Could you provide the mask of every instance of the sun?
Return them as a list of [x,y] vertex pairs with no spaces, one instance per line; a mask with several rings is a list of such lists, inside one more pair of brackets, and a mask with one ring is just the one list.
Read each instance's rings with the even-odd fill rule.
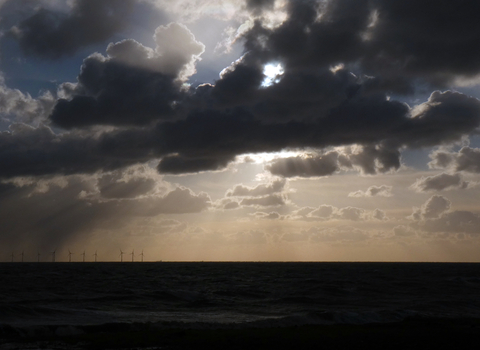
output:
[[276,64],[272,63],[264,66],[264,68],[263,73],[265,77],[262,83],[261,87],[266,87],[270,86],[279,82],[284,73],[284,69],[282,65],[280,63]]

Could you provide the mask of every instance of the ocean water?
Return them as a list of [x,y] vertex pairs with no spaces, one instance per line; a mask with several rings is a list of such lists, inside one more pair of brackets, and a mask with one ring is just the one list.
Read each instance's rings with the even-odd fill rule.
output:
[[319,324],[358,324],[396,322],[410,317],[443,318],[480,318],[480,264],[418,263],[149,263],[0,263],[0,330],[11,329],[25,330],[54,325],[75,333],[76,327],[89,325],[150,323],[162,327],[208,328],[215,327],[268,327]]

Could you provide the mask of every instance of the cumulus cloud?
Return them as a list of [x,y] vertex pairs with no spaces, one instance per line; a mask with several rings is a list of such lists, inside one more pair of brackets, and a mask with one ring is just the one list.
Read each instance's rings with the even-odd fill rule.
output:
[[324,154],[318,155],[297,156],[297,157],[275,159],[265,168],[275,175],[286,177],[318,177],[331,175],[342,170],[348,170],[355,169],[359,171],[363,174],[370,174],[383,173],[400,167],[400,152],[396,149],[383,146],[385,145],[367,146],[354,145],[356,146],[338,148],[334,151],[330,151]]
[[109,199],[135,198],[152,194],[158,194],[163,195],[171,188],[153,169],[147,166],[135,166],[124,170],[118,170],[100,175],[98,178],[97,185],[98,191],[101,197]]
[[52,94],[48,92],[44,93],[36,99],[32,98],[29,94],[25,94],[17,89],[11,89],[6,86],[4,76],[0,72],[0,118],[8,118],[18,122],[36,122],[45,121],[52,109],[55,102],[55,100]]
[[480,224],[480,217],[478,214],[468,211],[452,211],[444,214],[437,218],[428,220],[417,225],[419,229],[429,232],[447,232],[466,233],[476,235],[478,235],[479,231],[478,228]]
[[442,173],[437,175],[425,177],[422,177],[415,182],[411,187],[418,192],[423,192],[436,191],[458,189],[464,189],[469,186],[469,182],[463,181],[461,175],[457,173],[453,174]]
[[460,210],[451,210],[451,203],[447,198],[436,195],[430,198],[421,208],[414,208],[413,214],[409,217],[414,221],[410,226],[415,229],[425,232],[436,233],[440,233],[444,232],[449,233],[465,233],[478,235],[479,231],[478,228],[480,224],[480,216],[476,213],[470,211]]
[[388,220],[386,213],[383,210],[377,209],[370,211],[360,208],[352,207],[350,206],[342,208],[338,208],[330,205],[321,205],[316,208],[306,207],[298,209],[292,213],[292,217],[303,220],[337,220],[360,221],[365,221],[376,220],[383,221]]
[[58,99],[50,119],[57,125],[67,129],[95,125],[144,125],[156,120],[169,119],[174,117],[174,102],[182,97],[180,86],[176,79],[183,80],[195,72],[195,63],[204,50],[204,45],[196,41],[192,33],[183,25],[174,23],[158,27],[154,36],[157,46],[155,50],[144,46],[133,40],[127,40],[114,44],[110,44],[107,49],[107,58],[99,54],[94,54],[85,59],[78,77],[78,83],[69,91],[70,97]]
[[380,186],[373,186],[369,187],[366,191],[361,191],[361,190],[349,193],[348,196],[351,197],[375,197],[373,196],[390,197],[394,195],[391,192],[393,187],[391,186],[382,185]]
[[26,54],[38,56],[43,58],[54,59],[73,54],[79,49],[86,46],[103,42],[127,26],[136,0],[125,0],[121,1],[109,0],[98,0],[94,1],[84,0],[74,0],[70,13],[66,14],[41,7],[32,15],[10,30],[11,34],[18,40],[21,47]]
[[279,206],[287,204],[286,181],[285,179],[273,179],[272,181],[252,187],[246,186],[241,183],[226,191],[225,198],[223,198],[216,203],[216,207],[223,209],[236,209],[240,207],[254,207],[258,208],[262,207]]
[[410,227],[402,225],[400,225],[393,228],[393,230],[394,236],[399,237],[411,237],[415,235],[416,234],[415,230],[414,230]]
[[[25,243],[47,249],[59,248],[81,236],[86,237],[97,229],[120,230],[123,225],[137,218],[157,216],[163,214],[171,214],[175,215],[202,212],[211,206],[210,197],[204,193],[197,194],[186,188],[163,185],[161,189],[152,190],[145,174],[139,175],[139,169],[131,169],[123,174],[98,174],[86,176],[74,175],[65,177],[47,178],[16,178],[7,182],[0,183],[0,225],[5,228],[0,234],[0,243],[12,246]],[[105,196],[105,188],[109,179],[114,187],[121,178],[127,182]],[[139,189],[135,189],[136,184]],[[139,180],[143,177],[144,181]]]
[[450,210],[451,202],[446,198],[442,196],[438,195],[434,195],[427,200],[420,208],[415,208],[411,217],[412,219],[417,220],[425,219],[438,218],[442,214]]
[[388,218],[385,211],[382,210],[377,208],[371,214],[371,218],[382,221],[388,220]]
[[270,195],[259,197],[252,197],[244,198],[240,201],[240,205],[243,206],[266,207],[273,206],[281,206],[286,204],[286,200],[284,196],[276,194],[272,194],[274,195]]
[[429,155],[432,160],[429,164],[430,167],[436,169],[445,169],[443,168],[452,169],[455,171],[463,171],[473,173],[480,173],[480,148],[473,148],[466,146],[461,148],[458,152],[453,152],[446,150],[435,150]]
[[257,212],[253,214],[256,218],[263,219],[276,220],[281,219],[284,217],[281,215],[277,212],[272,212],[268,213],[264,212]]
[[157,47],[153,49],[144,46],[136,41],[131,39],[127,39],[120,42],[109,44],[106,51],[110,58],[134,67],[144,68],[150,71],[159,72],[169,76],[179,77],[179,79],[184,80],[195,73],[195,63],[206,48],[202,43],[197,41],[194,36],[185,25],[177,23],[171,23],[165,26],[158,26],[153,37]]
[[248,187],[240,184],[235,186],[232,190],[228,190],[226,194],[227,197],[235,196],[242,197],[249,197],[264,196],[272,194],[277,193],[283,192],[286,182],[284,179],[279,179],[267,184],[261,184],[254,187]]
[[350,226],[341,226],[339,227],[322,229],[318,228],[313,228],[307,231],[310,235],[310,240],[314,242],[331,242],[344,241],[348,242],[363,241],[367,240],[369,238],[368,234],[364,231],[354,227]]
[[231,210],[236,209],[240,207],[240,204],[238,202],[234,201],[229,201],[223,205],[223,209],[227,210]]
[[[307,214],[309,217],[316,217],[328,219],[328,218],[332,217],[333,213],[337,211],[337,208],[334,207],[329,205],[321,205],[316,209],[312,211]],[[304,213],[306,212],[303,207],[299,212],[299,213],[303,211]]]

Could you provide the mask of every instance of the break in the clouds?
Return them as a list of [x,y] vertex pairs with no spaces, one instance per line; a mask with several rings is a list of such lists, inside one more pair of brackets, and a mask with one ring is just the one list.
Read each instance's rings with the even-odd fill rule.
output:
[[[198,234],[194,240],[185,239],[181,242],[198,242],[199,237],[216,237],[223,244],[242,244],[307,241],[321,244],[386,239],[421,238],[418,233],[447,231],[474,235],[479,209],[474,202],[480,159],[477,136],[480,125],[480,69],[478,3],[473,1],[456,2],[440,0],[431,3],[408,0],[264,0],[226,1],[88,0],[27,2],[23,12],[14,0],[0,2],[3,28],[0,92],[0,202],[0,223],[7,233],[0,233],[10,243],[33,237],[50,248],[56,240],[64,243],[92,232],[133,229],[145,217],[158,224],[159,232],[184,235]],[[33,83],[46,87],[36,95],[22,90],[27,84],[31,92]],[[215,48],[223,46],[226,34],[230,50],[221,53]],[[153,13],[144,24],[140,19],[146,8]],[[435,192],[466,189],[470,191],[449,191],[450,200]],[[271,228],[281,222],[283,233]],[[439,171],[425,176],[426,167]],[[436,194],[425,202],[427,191]],[[151,24],[152,18],[163,19]]]

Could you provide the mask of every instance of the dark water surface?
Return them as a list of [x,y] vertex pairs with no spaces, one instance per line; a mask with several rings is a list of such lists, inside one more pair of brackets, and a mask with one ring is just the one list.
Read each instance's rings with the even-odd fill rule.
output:
[[362,324],[400,321],[408,317],[449,318],[480,318],[480,264],[417,263],[174,263],[0,263],[0,325],[24,328],[49,325],[78,326],[82,325],[153,323],[166,327],[256,326],[268,327],[317,324]]

